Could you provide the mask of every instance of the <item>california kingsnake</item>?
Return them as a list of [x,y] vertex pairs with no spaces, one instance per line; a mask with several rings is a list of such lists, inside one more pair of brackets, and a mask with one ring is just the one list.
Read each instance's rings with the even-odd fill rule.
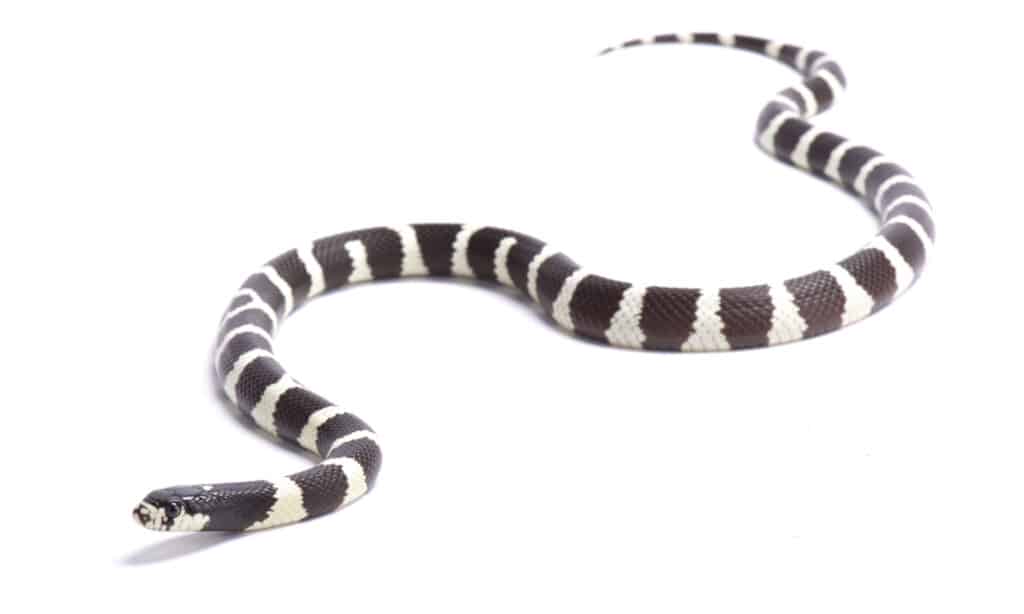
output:
[[631,348],[691,351],[726,350],[779,344],[829,332],[873,314],[908,288],[920,273],[935,235],[929,203],[907,172],[876,151],[817,128],[804,120],[828,108],[846,82],[840,67],[824,53],[748,36],[716,34],[668,35],[632,40],[603,52],[646,44],[701,43],[740,48],[774,58],[798,71],[805,80],[777,94],[763,109],[757,121],[756,143],[770,155],[837,184],[860,197],[882,219],[879,233],[859,251],[837,264],[777,283],[721,289],[692,289],[633,285],[591,274],[557,250],[530,236],[497,228],[450,224],[426,224],[359,230],[324,238],[278,256],[245,281],[223,317],[214,359],[217,373],[228,399],[265,430],[322,457],[318,466],[275,480],[174,487],[151,492],[134,511],[134,517],[147,529],[183,531],[242,531],[283,525],[327,513],[364,495],[373,485],[382,462],[376,436],[363,421],[296,383],[272,354],[272,339],[283,319],[306,301],[326,291],[362,281],[409,276],[452,276],[492,281],[522,290],[563,328],[612,345]]

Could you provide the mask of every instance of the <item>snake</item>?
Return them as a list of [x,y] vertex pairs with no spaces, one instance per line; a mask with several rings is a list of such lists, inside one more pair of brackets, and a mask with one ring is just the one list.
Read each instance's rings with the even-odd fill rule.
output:
[[545,242],[515,231],[467,224],[431,223],[361,229],[319,239],[278,255],[245,280],[222,317],[213,355],[216,377],[227,398],[245,416],[277,439],[296,444],[319,460],[313,467],[283,478],[169,487],[150,492],[133,510],[133,519],[146,528],[161,531],[249,531],[291,524],[334,511],[366,495],[377,481],[382,457],[378,436],[363,420],[300,384],[285,371],[273,352],[273,340],[283,320],[304,303],[328,291],[368,281],[404,277],[451,277],[478,280],[517,289],[566,331],[613,346],[646,350],[715,351],[771,346],[812,337],[850,325],[882,309],[909,288],[920,275],[935,237],[931,205],[909,172],[878,151],[812,125],[806,120],[828,109],[848,83],[838,63],[824,52],[753,36],[695,32],[634,39],[603,50],[600,55],[641,46],[691,43],[724,46],[761,54],[798,71],[802,81],[777,93],[761,110],[756,121],[755,143],[771,157],[832,183],[862,200],[879,221],[878,233],[848,258],[790,279],[742,287],[692,288],[630,284],[593,273]]

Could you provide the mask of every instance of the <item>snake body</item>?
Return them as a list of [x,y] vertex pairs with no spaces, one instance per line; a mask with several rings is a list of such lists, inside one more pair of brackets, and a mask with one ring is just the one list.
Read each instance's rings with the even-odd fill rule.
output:
[[363,229],[323,238],[278,256],[246,280],[233,298],[222,321],[213,360],[226,397],[263,429],[318,456],[322,461],[310,469],[279,479],[172,487],[151,492],[134,510],[136,520],[149,529],[179,531],[243,531],[284,525],[330,512],[363,496],[374,486],[382,460],[376,434],[359,418],[292,380],[272,353],[272,340],[282,320],[305,302],[326,291],[358,282],[408,276],[450,276],[484,280],[519,289],[564,329],[614,346],[662,350],[697,351],[740,349],[784,343],[826,333],[867,317],[905,291],[921,272],[935,235],[930,205],[909,173],[876,151],[809,124],[806,119],[829,108],[847,82],[838,64],[822,52],[748,36],[715,34],[665,35],[625,42],[602,53],[649,44],[700,43],[739,48],[776,59],[799,72],[804,81],[778,93],[764,107],[757,120],[756,143],[771,156],[833,182],[863,199],[880,218],[880,230],[864,247],[846,259],[792,279],[745,287],[698,289],[636,285],[595,275],[542,241],[514,231],[458,224],[421,224]]

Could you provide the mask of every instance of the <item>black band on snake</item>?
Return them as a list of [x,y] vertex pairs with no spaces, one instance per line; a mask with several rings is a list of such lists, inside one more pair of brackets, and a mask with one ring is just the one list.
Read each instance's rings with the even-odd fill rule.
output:
[[864,247],[846,259],[795,278],[746,287],[699,289],[634,285],[593,274],[542,241],[514,231],[458,224],[422,224],[364,229],[320,239],[278,256],[245,281],[224,315],[213,360],[224,391],[240,411],[276,437],[298,444],[322,460],[313,468],[279,479],[166,488],[150,493],[134,511],[135,518],[148,529],[180,531],[243,531],[283,525],[324,514],[359,499],[373,487],[382,461],[377,435],[360,419],[294,381],[272,353],[272,340],[283,319],[308,300],[326,291],[369,280],[411,276],[450,276],[485,280],[519,289],[564,329],[608,344],[628,348],[687,351],[727,350],[772,345],[803,339],[838,329],[875,313],[911,286],[921,271],[935,235],[929,203],[908,172],[876,151],[817,128],[805,120],[827,109],[846,84],[842,70],[825,53],[748,36],[715,34],[669,35],[629,41],[603,52],[648,44],[707,43],[752,51],[780,61],[799,72],[804,80],[771,98],[756,123],[756,144],[775,158],[829,180],[862,198],[879,216],[881,229]]

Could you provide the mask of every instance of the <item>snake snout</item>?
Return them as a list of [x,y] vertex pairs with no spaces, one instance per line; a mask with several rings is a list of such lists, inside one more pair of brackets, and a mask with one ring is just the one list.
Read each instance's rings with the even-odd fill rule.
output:
[[133,511],[133,516],[136,521],[144,527],[153,530],[166,530],[165,525],[166,514],[161,506],[152,502],[144,499]]

